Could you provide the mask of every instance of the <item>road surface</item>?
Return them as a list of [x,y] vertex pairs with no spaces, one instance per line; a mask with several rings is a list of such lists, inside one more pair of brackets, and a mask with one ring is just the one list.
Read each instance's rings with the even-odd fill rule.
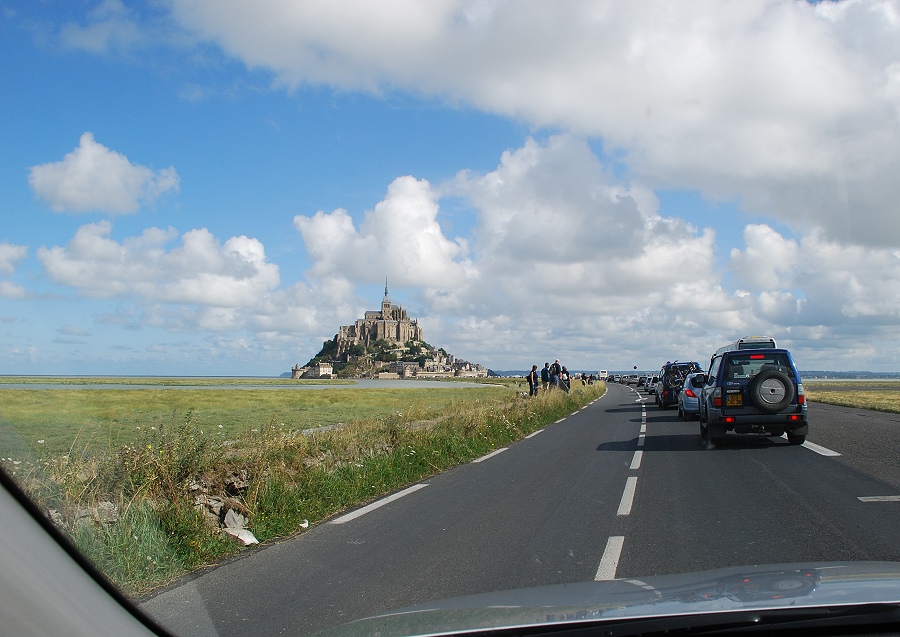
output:
[[737,565],[834,560],[900,560],[900,416],[811,403],[808,445],[791,447],[785,439],[751,436],[730,436],[721,447],[707,448],[700,440],[697,421],[679,421],[675,409],[661,410],[641,391],[611,383],[606,395],[589,406],[494,454],[435,476],[400,493],[317,526],[298,537],[255,550],[179,583],[141,604],[143,608],[178,635],[306,634],[379,612],[438,599],[497,590],[614,578],[635,578]]

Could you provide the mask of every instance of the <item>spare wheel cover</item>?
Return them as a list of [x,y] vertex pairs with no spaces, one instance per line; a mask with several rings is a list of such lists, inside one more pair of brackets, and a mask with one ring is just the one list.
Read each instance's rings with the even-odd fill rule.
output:
[[762,411],[769,413],[776,413],[789,405],[794,397],[794,389],[792,380],[784,373],[777,370],[772,369],[762,371],[754,378],[750,386],[750,398],[752,403]]

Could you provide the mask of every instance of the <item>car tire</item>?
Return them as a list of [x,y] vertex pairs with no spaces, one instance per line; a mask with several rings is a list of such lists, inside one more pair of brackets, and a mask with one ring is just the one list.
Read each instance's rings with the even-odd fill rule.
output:
[[681,420],[685,420],[685,415],[680,405],[679,405],[677,410],[677,414],[678,416]]
[[751,403],[762,412],[769,413],[776,413],[782,410],[790,404],[794,397],[794,389],[793,382],[787,374],[776,369],[762,370],[754,377],[749,386],[749,395]]
[[791,445],[802,445],[806,440],[806,435],[788,433],[787,436],[788,440]]
[[701,420],[699,424],[699,428],[701,440],[705,443],[708,439],[708,431],[706,426],[702,420]]

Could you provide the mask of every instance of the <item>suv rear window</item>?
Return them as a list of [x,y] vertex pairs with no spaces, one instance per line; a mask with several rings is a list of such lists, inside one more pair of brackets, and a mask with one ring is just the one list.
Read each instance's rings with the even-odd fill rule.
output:
[[763,353],[758,351],[753,353],[745,353],[727,358],[723,378],[727,380],[738,380],[749,379],[765,369],[776,369],[787,374],[792,377],[794,375],[792,367],[787,355],[782,352]]

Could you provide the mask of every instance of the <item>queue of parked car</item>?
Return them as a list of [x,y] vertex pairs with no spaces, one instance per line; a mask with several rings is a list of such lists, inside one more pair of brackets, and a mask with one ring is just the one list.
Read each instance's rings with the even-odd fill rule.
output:
[[655,397],[656,404],[663,409],[676,405],[679,417],[684,420],[696,417],[699,421],[701,438],[713,445],[720,442],[728,432],[743,434],[754,433],[772,436],[786,436],[790,444],[804,444],[808,430],[807,408],[802,382],[789,350],[778,347],[776,341],[769,337],[745,337],[718,349],[712,356],[706,372],[698,362],[668,361],[662,366],[658,375],[645,375],[640,384]]

